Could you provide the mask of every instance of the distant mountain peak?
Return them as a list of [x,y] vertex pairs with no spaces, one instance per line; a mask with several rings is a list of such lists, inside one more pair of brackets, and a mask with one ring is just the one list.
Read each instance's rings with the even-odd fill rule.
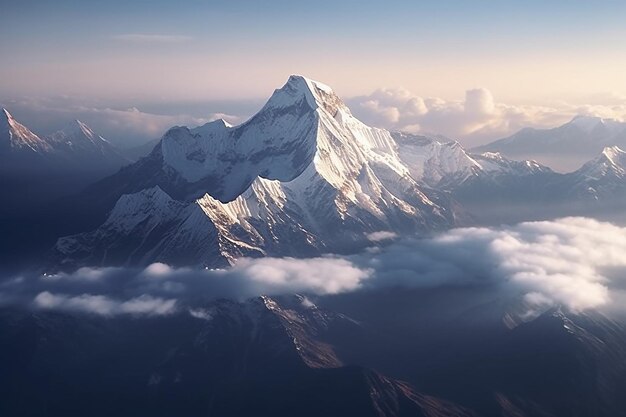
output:
[[575,126],[584,130],[590,132],[600,125],[602,125],[616,121],[613,119],[606,119],[598,116],[586,115],[577,115],[567,124]]
[[86,138],[91,141],[97,140],[101,140],[105,141],[105,139],[98,135],[86,124],[78,119],[75,119],[70,122],[59,132],[68,137],[82,137]]
[[626,152],[617,146],[611,146],[609,147],[605,147],[601,154],[581,167],[577,172],[587,178],[596,179],[607,177],[616,177],[623,178],[626,174]]
[[7,147],[11,149],[25,150],[29,153],[33,152],[38,153],[48,152],[52,149],[49,144],[40,138],[26,127],[15,120],[6,108],[2,108],[2,112],[0,112],[0,143],[3,147]]
[[7,109],[3,107],[2,110],[2,112],[0,112],[0,120],[5,123],[7,124],[14,120],[12,116]]
[[602,156],[603,155],[614,163],[621,163],[624,159],[626,156],[626,152],[619,147],[617,146],[608,146],[610,147],[605,147],[602,152]]

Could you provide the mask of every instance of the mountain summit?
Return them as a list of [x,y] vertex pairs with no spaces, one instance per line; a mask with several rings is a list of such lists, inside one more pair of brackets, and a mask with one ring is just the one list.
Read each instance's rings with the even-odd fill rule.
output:
[[[6,108],[2,108],[0,115],[0,152],[4,152],[0,156],[9,159],[31,158],[36,154],[42,155],[47,152],[51,152],[52,148],[48,143],[40,138],[26,127],[15,120]],[[20,161],[5,161],[15,166]],[[14,156],[8,156],[8,152],[14,153]]]

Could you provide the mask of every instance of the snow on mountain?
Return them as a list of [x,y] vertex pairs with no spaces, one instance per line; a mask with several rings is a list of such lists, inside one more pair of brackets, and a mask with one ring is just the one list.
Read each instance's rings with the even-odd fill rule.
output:
[[[133,192],[158,185],[162,193],[187,202],[186,208],[176,214],[177,220],[162,220],[155,207],[147,224],[158,223],[160,227],[134,231],[131,236],[144,235],[140,240],[145,253],[141,260],[135,257],[124,261],[141,263],[174,258],[173,251],[165,242],[175,233],[181,245],[187,247],[179,226],[189,210],[200,208],[217,233],[217,238],[208,232],[202,239],[212,247],[196,258],[197,263],[211,263],[209,257],[218,252],[220,259],[230,260],[242,253],[309,254],[327,250],[345,250],[366,243],[365,234],[381,230],[407,231],[437,228],[452,224],[454,216],[450,208],[438,205],[422,192],[420,182],[411,177],[411,170],[399,157],[396,143],[389,132],[367,126],[352,116],[350,111],[328,86],[299,76],[291,76],[284,87],[275,91],[265,106],[247,122],[235,128],[219,120],[194,129],[176,127],[169,130],[152,154],[105,182],[104,186]],[[55,251],[60,262],[76,262],[77,254],[103,251],[110,245],[124,246],[130,235],[113,226],[118,220],[111,217],[93,233],[60,239]],[[86,235],[110,235],[117,243],[100,239],[85,239]],[[124,216],[135,217],[134,209],[130,206]],[[156,239],[155,230],[161,230],[161,239]],[[121,208],[118,203],[114,212],[117,217]],[[108,263],[105,258],[96,263]]]
[[624,199],[626,196],[626,152],[616,146],[612,146],[604,149],[600,155],[582,166],[579,170],[565,176],[565,188],[573,195],[603,201]]
[[0,113],[0,159],[2,160],[3,170],[16,169],[28,164],[40,164],[45,162],[46,154],[52,152],[53,148],[49,143],[39,137],[23,125],[16,121],[8,111],[4,107]]
[[[107,208],[107,198],[117,202],[104,222],[92,231],[59,239],[50,258],[49,267],[73,268],[83,265],[143,265],[157,261],[180,265],[199,264],[214,267],[231,263],[240,256],[309,256],[324,253],[356,250],[368,244],[367,234],[384,231],[404,234],[454,226],[463,212],[494,217],[490,206],[516,205],[511,215],[527,216],[522,206],[568,201],[600,188],[587,180],[592,174],[591,165],[574,175],[558,174],[535,161],[514,161],[497,152],[469,153],[456,142],[443,139],[390,132],[365,125],[353,116],[348,108],[327,85],[299,76],[291,76],[283,87],[275,91],[262,109],[248,121],[236,127],[218,120],[196,128],[174,127],[167,132],[151,154],[92,187],[84,197],[98,202],[99,209]],[[611,147],[593,165],[598,172],[620,172],[622,152]],[[576,119],[568,129],[595,129],[588,120]],[[611,184],[612,190],[624,183],[620,177]]]
[[535,161],[529,160],[518,161],[509,159],[504,157],[499,153],[486,152],[481,154],[471,154],[472,158],[479,164],[482,172],[489,174],[509,175],[521,177],[541,173],[552,173],[553,171],[549,168]]
[[[165,262],[183,264],[225,265],[236,256],[259,256],[263,254],[260,249],[237,240],[237,226],[226,227],[223,222],[216,221],[224,213],[212,212],[210,217],[204,211],[210,206],[201,200],[191,203],[176,201],[171,198],[157,186],[134,194],[121,196],[104,224],[95,230],[87,233],[60,238],[54,248],[60,266],[70,268],[83,264],[98,265],[130,265],[150,263],[154,258]],[[228,233],[220,233],[216,225],[222,226]]]
[[72,163],[79,165],[91,166],[92,169],[98,168],[99,164],[103,169],[110,168],[116,169],[124,165],[129,162],[117,149],[101,136],[96,134],[92,129],[82,122],[78,120],[74,120],[68,124],[65,128],[50,135],[45,138],[48,143],[54,148],[55,152]]
[[15,120],[5,108],[0,113],[0,158],[5,159],[5,170],[14,172],[25,171],[40,171],[47,174],[72,171],[110,173],[129,162],[112,145],[103,138],[95,133],[85,124],[77,120],[72,122],[62,130],[47,136],[40,137]]
[[577,116],[564,125],[550,129],[541,129],[525,128],[511,136],[474,149],[475,152],[500,152],[504,155],[516,159],[532,158],[565,171],[572,171],[602,151],[603,147],[614,146],[626,147],[626,123],[610,119],[588,116]]
[[468,152],[456,141],[447,141],[436,138],[394,132],[393,136],[398,146],[398,153],[403,162],[409,167],[412,177],[432,187],[437,187],[450,190],[461,186],[470,179],[483,178],[511,177],[515,178],[529,175],[552,172],[549,168],[541,165],[534,161],[515,161],[508,159],[497,153],[472,154]]
[[592,180],[597,180],[609,176],[620,178],[624,178],[626,175],[626,152],[616,146],[606,147],[599,156],[586,164],[578,170],[578,174]]
[[408,170],[398,159],[393,140],[388,132],[366,126],[352,116],[349,110],[328,86],[299,76],[292,76],[282,89],[276,90],[265,106],[252,118],[241,126],[231,127],[220,119],[195,129],[176,127],[167,132],[162,141],[163,164],[172,169],[190,184],[208,178],[214,178],[217,185],[211,194],[222,201],[231,201],[244,191],[258,177],[285,182],[293,181],[310,166],[325,181],[335,188],[343,187],[361,173],[366,164],[383,164],[400,177],[408,174]]

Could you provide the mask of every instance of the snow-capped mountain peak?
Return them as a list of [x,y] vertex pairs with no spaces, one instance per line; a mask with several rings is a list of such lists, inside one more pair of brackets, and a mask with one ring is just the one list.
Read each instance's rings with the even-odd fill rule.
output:
[[91,128],[81,121],[76,119],[71,122],[68,125],[64,130],[67,134],[77,134],[75,133],[81,134],[93,141],[93,140],[97,139],[102,140],[106,140],[95,133]]
[[626,167],[626,152],[621,149],[620,147],[616,146],[609,147],[605,147],[601,154],[614,164],[622,167]]
[[9,124],[13,121],[13,117],[12,116],[6,108],[2,108],[2,112],[0,114],[0,119],[3,123],[3,125],[7,125]]
[[85,141],[85,140],[94,144],[102,142],[109,142],[101,136],[96,134],[88,125],[77,119],[70,122],[62,129],[49,136],[50,139],[55,142],[63,142],[80,140]]
[[0,148],[6,148],[29,153],[45,153],[51,150],[51,146],[45,141],[40,138],[26,127],[15,120],[5,107],[0,114]]
[[584,178],[596,180],[607,177],[617,177],[621,178],[626,176],[626,152],[617,146],[612,146],[610,147],[606,147],[599,156],[587,163],[576,172],[574,174],[582,175]]
[[291,75],[285,85],[281,88],[276,90],[265,106],[268,108],[287,108],[299,103],[303,100],[312,111],[318,108],[323,108],[334,116],[339,108],[349,112],[346,106],[330,87],[320,82],[312,80],[300,75]]

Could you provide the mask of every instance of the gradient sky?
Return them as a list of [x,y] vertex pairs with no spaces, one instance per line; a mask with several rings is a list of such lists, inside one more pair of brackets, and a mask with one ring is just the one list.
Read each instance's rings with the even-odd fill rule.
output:
[[[282,1],[80,1],[76,0],[36,1],[22,0],[2,3],[0,17],[0,53],[4,60],[0,68],[0,103],[19,97],[67,96],[99,101],[109,106],[154,108],[167,113],[167,103],[243,100],[258,103],[295,72],[330,84],[343,97],[365,96],[380,87],[401,87],[422,97],[462,100],[467,89],[484,87],[499,101],[514,104],[546,105],[561,101],[584,103],[626,96],[626,1],[531,0],[437,1]],[[245,111],[233,112],[248,115],[250,103]],[[227,107],[212,112],[230,112]]]

